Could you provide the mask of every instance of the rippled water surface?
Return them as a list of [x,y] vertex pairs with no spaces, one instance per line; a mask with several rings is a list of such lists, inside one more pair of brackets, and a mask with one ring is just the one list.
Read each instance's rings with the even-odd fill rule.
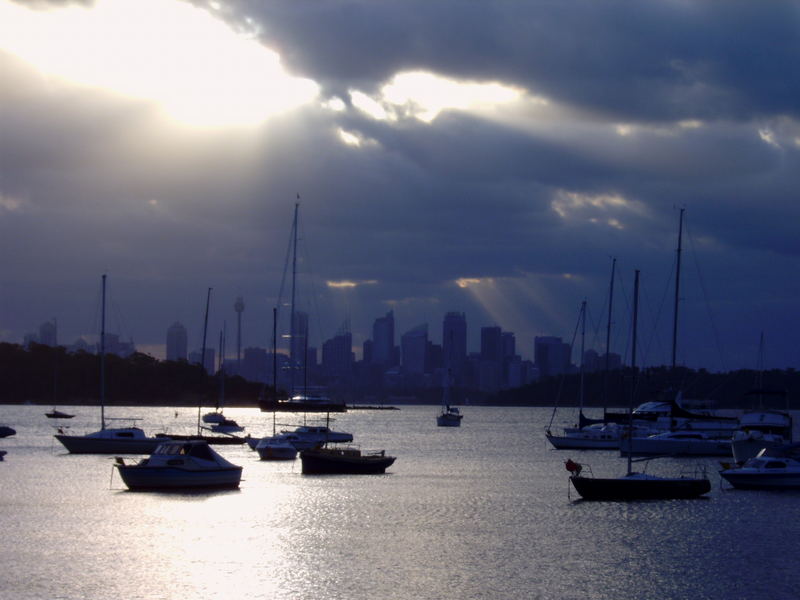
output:
[[[216,446],[227,459],[244,466],[241,490],[192,495],[128,492],[112,468],[112,457],[68,455],[53,437],[53,421],[43,417],[47,407],[0,406],[0,420],[18,429],[17,435],[0,441],[8,454],[0,465],[0,501],[3,541],[0,545],[0,597],[19,599],[214,599],[218,598],[365,599],[531,599],[797,598],[800,584],[796,555],[800,533],[800,494],[721,490],[715,460],[706,461],[714,489],[707,500],[627,503],[585,503],[569,490],[564,461],[568,456],[591,465],[595,475],[621,475],[626,465],[616,452],[558,452],[547,447],[543,431],[550,409],[465,407],[462,428],[436,428],[434,407],[404,407],[397,411],[353,411],[337,416],[333,428],[352,432],[363,449],[384,449],[398,459],[384,476],[302,476],[299,462],[263,462],[246,446]],[[110,408],[112,416],[143,416],[146,431],[187,431],[196,422],[197,410]],[[253,435],[271,434],[272,417],[251,408],[225,410]],[[78,415],[68,423],[74,433],[97,429],[97,409],[60,407]],[[650,471],[679,467],[687,461],[666,460]],[[301,424],[303,415],[282,415],[281,421]]]

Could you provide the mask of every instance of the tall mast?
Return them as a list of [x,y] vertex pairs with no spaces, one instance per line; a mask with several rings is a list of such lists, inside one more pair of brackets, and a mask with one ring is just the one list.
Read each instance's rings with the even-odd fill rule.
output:
[[[636,352],[637,330],[638,313],[639,291],[639,270],[635,270],[634,292],[633,305],[632,348],[631,362],[632,376],[632,387],[630,396],[628,413],[629,413],[628,443],[632,444],[633,422],[632,414],[633,408],[633,401],[636,390],[637,375],[636,370]],[[629,447],[627,455],[627,469],[629,476],[632,472],[632,448]]]
[[101,430],[105,429],[104,409],[105,399],[105,322],[106,300],[106,281],[107,275],[103,273],[102,278],[101,332],[100,335],[100,396],[101,418]]
[[678,317],[679,299],[680,275],[682,247],[682,227],[685,208],[680,208],[679,225],[678,244],[676,252],[676,272],[675,287],[674,310],[671,365],[674,372],[676,365],[677,337],[678,331]]
[[[203,333],[202,342],[200,362],[202,378],[203,383],[205,383],[206,376],[205,363],[205,357],[207,333],[208,319],[210,303],[211,292],[213,288],[209,287],[207,291],[207,298],[205,310]],[[203,391],[201,390],[200,395],[200,399],[198,402],[198,410],[197,427],[198,435],[201,431],[201,408]]]
[[294,215],[292,233],[293,237],[292,266],[292,283],[291,294],[290,317],[290,347],[289,351],[290,359],[290,398],[294,397],[294,377],[295,365],[293,362],[295,358],[294,354],[295,346],[295,309],[297,260],[298,216],[299,202],[295,202]]
[[617,259],[613,257],[612,262],[611,276],[609,290],[607,329],[606,334],[605,362],[604,383],[604,417],[608,404],[608,376],[610,369],[610,343],[611,335],[612,313],[613,296],[614,290],[615,268]]
[[579,391],[579,412],[582,414],[584,399],[584,376],[585,368],[584,370],[585,340],[586,310],[586,300],[583,300],[581,307],[581,345]]

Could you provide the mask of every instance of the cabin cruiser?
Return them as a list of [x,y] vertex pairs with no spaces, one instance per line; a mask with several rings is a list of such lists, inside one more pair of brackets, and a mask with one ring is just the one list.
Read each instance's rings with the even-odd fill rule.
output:
[[307,449],[329,442],[353,442],[353,436],[349,433],[332,431],[328,426],[318,426],[304,425],[298,427],[293,430],[281,430],[282,434],[293,435],[297,437],[292,438],[292,444],[299,450]]
[[225,459],[205,442],[205,441],[166,442],[159,445],[151,455],[135,464],[125,464],[123,457],[117,457],[115,465],[127,487],[132,490],[176,490],[222,488],[238,488],[241,480],[242,467],[234,465]]
[[741,489],[771,490],[794,489],[800,489],[800,444],[792,444],[776,447],[768,447],[761,450],[756,457],[748,459],[743,465],[721,470],[719,475],[736,488]]
[[740,429],[734,432],[731,441],[732,454],[736,463],[741,464],[750,458],[755,457],[764,447],[777,447],[782,446],[792,441],[792,417],[788,412],[773,410],[759,410],[745,413],[740,417]]

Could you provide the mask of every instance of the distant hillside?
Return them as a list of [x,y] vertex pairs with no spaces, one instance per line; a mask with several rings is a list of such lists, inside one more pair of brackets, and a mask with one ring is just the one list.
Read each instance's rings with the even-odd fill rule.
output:
[[[22,403],[76,405],[97,403],[99,397],[100,361],[99,356],[82,351],[69,354],[64,348],[32,344],[28,350],[17,344],[0,343],[0,403]],[[148,355],[135,353],[125,359],[109,353],[105,358],[106,402],[111,405],[156,405],[195,406],[201,401],[206,405],[213,405],[219,394],[219,379],[205,375],[200,366],[181,361],[160,361]],[[240,377],[225,377],[225,404],[232,406],[255,406],[263,384],[246,381]]]

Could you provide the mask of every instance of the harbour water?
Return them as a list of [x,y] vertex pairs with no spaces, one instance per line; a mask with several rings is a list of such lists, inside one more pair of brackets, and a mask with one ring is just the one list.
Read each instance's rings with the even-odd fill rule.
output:
[[[128,492],[112,468],[113,456],[70,455],[53,439],[54,423],[43,415],[50,406],[2,406],[0,420],[16,428],[16,436],[0,440],[0,448],[9,452],[0,466],[0,521],[2,525],[0,596],[10,599],[125,600],[179,600],[237,598],[346,599],[786,599],[799,597],[800,575],[795,556],[800,534],[800,492],[750,492],[722,489],[715,459],[663,459],[648,470],[669,472],[688,463],[705,463],[712,480],[712,493],[704,500],[624,503],[583,503],[569,487],[564,462],[568,457],[590,465],[596,475],[615,476],[623,473],[626,462],[615,451],[568,452],[549,449],[543,434],[551,409],[466,407],[461,428],[437,428],[435,422],[436,406],[409,406],[397,411],[353,411],[337,416],[332,428],[352,432],[363,449],[384,449],[398,459],[384,476],[303,476],[299,462],[263,462],[246,446],[216,446],[226,458],[245,467],[240,491],[189,494]],[[188,432],[197,421],[196,408],[108,408],[110,416],[145,416],[141,424],[146,431]],[[272,417],[254,409],[225,409],[254,436],[272,433]],[[74,433],[97,430],[96,407],[58,407],[78,415],[67,424]],[[299,425],[303,415],[279,415],[280,423]]]

